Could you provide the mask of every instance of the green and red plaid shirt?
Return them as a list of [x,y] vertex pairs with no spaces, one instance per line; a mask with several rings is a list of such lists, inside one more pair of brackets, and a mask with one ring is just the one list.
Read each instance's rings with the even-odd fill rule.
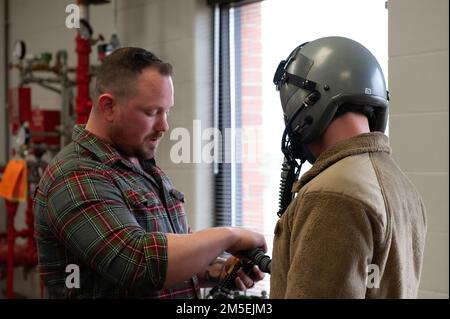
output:
[[[168,177],[155,164],[154,160],[141,162],[142,170],[123,157],[114,148],[80,126],[74,126],[73,141],[54,158],[45,171],[35,192],[34,201],[34,210],[36,218],[36,235],[39,257],[39,271],[46,288],[46,297],[55,298],[197,298],[199,294],[197,278],[192,278],[169,289],[162,289],[167,271],[167,239],[164,233],[189,233],[187,221],[183,206],[184,198],[183,194],[174,189]],[[76,272],[70,271],[66,272],[66,267],[72,263],[79,267],[79,288],[74,288]]]

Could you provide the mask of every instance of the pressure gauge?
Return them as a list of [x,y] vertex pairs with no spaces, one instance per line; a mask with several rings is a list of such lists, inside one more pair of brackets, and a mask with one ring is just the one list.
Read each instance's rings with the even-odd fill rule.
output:
[[18,59],[21,60],[25,57],[26,51],[26,46],[24,41],[20,40],[17,40],[19,41],[16,41],[13,50],[13,56]]
[[87,20],[84,19],[80,19],[80,26],[79,31],[81,38],[85,40],[89,40],[92,36],[93,32],[92,28]]

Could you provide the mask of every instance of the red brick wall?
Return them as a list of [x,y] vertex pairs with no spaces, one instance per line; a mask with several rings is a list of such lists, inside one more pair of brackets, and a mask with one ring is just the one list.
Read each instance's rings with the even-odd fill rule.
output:
[[[248,129],[253,132],[253,136],[256,140],[248,142],[253,144],[246,147],[261,153],[263,151],[254,145],[262,145],[262,138],[261,134],[254,134],[254,132],[261,132],[262,118],[262,56],[261,33],[261,3],[257,3],[249,5],[243,6],[240,11],[241,15],[241,89],[242,124],[244,129]],[[261,154],[247,154],[242,165],[242,172],[243,182],[242,186],[243,197],[242,201],[243,205],[243,222],[244,226],[256,226],[256,230],[262,232],[264,227],[263,210],[263,198],[264,178],[262,170],[262,158]],[[244,155],[247,149],[243,149]]]

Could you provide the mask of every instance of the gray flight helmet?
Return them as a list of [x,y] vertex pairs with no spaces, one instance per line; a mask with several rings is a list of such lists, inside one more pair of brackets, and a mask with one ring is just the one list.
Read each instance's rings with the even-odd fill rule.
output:
[[353,110],[365,112],[369,109],[373,113],[369,120],[370,130],[384,132],[386,127],[388,114],[388,94],[383,73],[379,63],[370,51],[356,41],[342,37],[324,37],[298,46],[289,56],[286,60],[281,61],[274,77],[274,83],[279,91],[286,125],[290,125],[288,129],[295,158],[306,159],[312,163],[316,160],[305,145],[320,137],[335,116],[339,108],[344,105],[351,105]]

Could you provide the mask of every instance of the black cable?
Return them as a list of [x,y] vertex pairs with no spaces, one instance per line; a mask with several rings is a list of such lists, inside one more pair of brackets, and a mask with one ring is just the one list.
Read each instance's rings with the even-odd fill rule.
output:
[[246,252],[246,256],[256,265],[258,266],[261,271],[267,273],[271,274],[271,263],[272,261],[270,257],[264,254],[266,253],[260,249],[256,248],[256,249]]

